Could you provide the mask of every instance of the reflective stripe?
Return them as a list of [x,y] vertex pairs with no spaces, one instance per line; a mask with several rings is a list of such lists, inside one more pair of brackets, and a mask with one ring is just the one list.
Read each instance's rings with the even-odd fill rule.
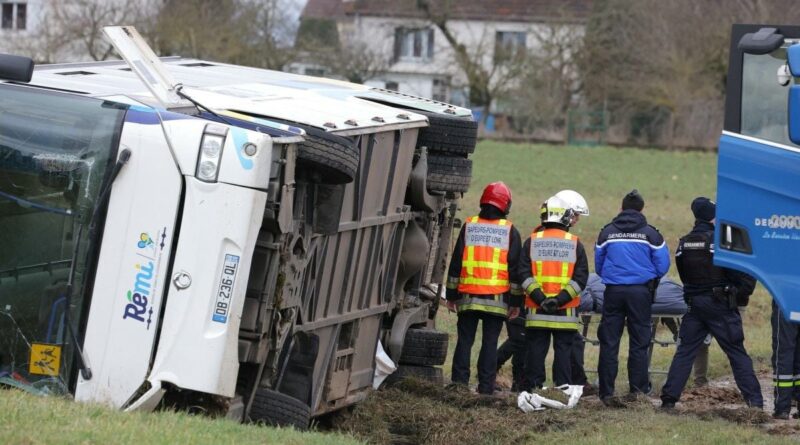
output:
[[493,278],[497,278],[496,276],[498,271],[508,271],[508,264],[498,264],[499,260],[499,249],[497,249],[497,261],[480,261],[468,260],[462,261],[462,267],[470,267],[468,268],[478,267],[492,269],[493,273]]
[[522,283],[522,288],[529,294],[531,294],[535,289],[540,288],[540,286],[538,282],[532,277],[527,279]]
[[456,301],[458,312],[474,310],[498,314],[505,316],[508,311],[508,307],[502,295],[496,295],[486,298],[466,295],[462,295],[462,298]]
[[563,329],[577,330],[578,328],[579,319],[574,308],[565,309],[565,315],[559,315],[543,314],[535,310],[529,310],[526,318],[525,327],[530,328]]
[[773,381],[773,385],[776,387],[782,387],[782,388],[795,386],[795,383],[791,381]]
[[525,325],[527,329],[528,328],[556,329],[567,330],[578,330],[578,322],[560,322],[538,321],[526,321]]
[[773,380],[793,380],[799,377],[795,375],[780,375],[774,374],[773,376]]
[[506,316],[507,314],[507,310],[505,310],[491,306],[488,306],[475,303],[477,304],[458,305],[458,312],[473,311],[479,311],[491,313]]
[[580,294],[580,293],[583,289],[578,283],[573,280],[570,280],[568,284],[574,291],[576,294]]
[[507,285],[510,287],[508,280],[500,279],[491,279],[469,278],[460,278],[460,284],[472,284],[492,286],[496,286]]
[[511,283],[510,286],[510,293],[513,295],[523,295],[523,291],[521,286],[515,283]]
[[446,286],[446,288],[451,289],[457,289],[460,280],[458,277],[454,277],[448,276]]

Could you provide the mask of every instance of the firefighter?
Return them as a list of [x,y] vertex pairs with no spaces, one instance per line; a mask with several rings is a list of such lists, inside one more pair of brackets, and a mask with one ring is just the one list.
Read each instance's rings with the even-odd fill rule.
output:
[[651,307],[659,280],[669,269],[669,251],[659,231],[648,224],[643,214],[644,200],[635,188],[622,199],[621,212],[600,231],[595,249],[595,270],[606,286],[602,316],[598,331],[600,346],[598,369],[600,398],[606,406],[613,404],[614,389],[618,368],[618,354],[623,329],[627,323],[629,339],[628,372],[630,394],[649,393],[651,389],[648,372],[648,354],[651,332]]
[[465,385],[469,383],[471,351],[479,321],[482,321],[482,343],[478,360],[478,393],[490,394],[494,393],[497,359],[497,342],[504,320],[516,318],[522,305],[522,291],[520,284],[518,263],[520,258],[521,240],[519,233],[507,218],[512,202],[511,190],[502,182],[493,182],[485,188],[481,197],[479,215],[467,219],[462,227],[449,265],[446,295],[448,308],[458,312],[457,331],[458,337],[453,359],[451,382]]
[[706,197],[697,197],[690,206],[696,219],[694,227],[690,233],[680,239],[675,256],[677,268],[684,285],[684,298],[689,308],[682,321],[679,332],[680,340],[661,394],[662,408],[669,409],[674,408],[688,379],[696,354],[710,332],[729,359],[735,381],[747,404],[752,407],[762,408],[763,404],[760,386],[754,372],[752,362],[745,349],[742,322],[738,307],[746,305],[755,287],[755,280],[747,274],[730,269],[718,267],[713,265],[715,204]]
[[545,360],[552,336],[554,355],[552,380],[556,386],[571,383],[572,377],[570,358],[579,320],[577,310],[580,300],[580,292],[585,286],[589,276],[588,263],[584,247],[577,237],[569,233],[569,229],[577,215],[568,203],[554,195],[542,205],[542,225],[534,230],[523,246],[520,268],[528,311],[525,323],[527,348],[525,389],[541,388],[545,380]]
[[[584,386],[584,395],[591,395],[596,394],[596,388],[589,383],[584,367],[584,362],[585,340],[583,336],[580,332],[576,332],[573,341],[570,363],[572,372],[571,377],[571,384]],[[569,227],[575,227],[579,221],[581,216],[589,216],[589,210],[588,205],[584,197],[578,192],[571,190],[563,190],[558,192],[555,196],[564,200],[575,213]],[[592,318],[587,315],[583,320],[588,323]]]
[[779,419],[789,419],[793,399],[798,400],[798,390],[800,386],[800,325],[785,319],[777,305],[773,300],[771,317],[772,333],[772,357],[774,396],[774,408],[773,417]]
[[[525,312],[524,307],[522,313],[515,319],[506,322],[508,338],[498,349],[498,372],[507,360],[512,359],[512,391],[516,392],[530,386],[525,383],[524,365],[527,348],[525,337]],[[576,331],[571,358],[572,383],[586,386],[584,394],[591,393],[593,389],[588,382],[583,365],[584,340],[582,335]],[[569,227],[574,227],[578,222],[581,216],[589,216],[589,210],[587,202],[581,194],[572,190],[561,190],[555,196],[564,200],[573,212]],[[546,215],[541,214],[540,218],[544,221]],[[542,230],[540,225],[535,231]],[[544,375],[543,367],[540,374]],[[543,205],[542,210],[546,209]]]

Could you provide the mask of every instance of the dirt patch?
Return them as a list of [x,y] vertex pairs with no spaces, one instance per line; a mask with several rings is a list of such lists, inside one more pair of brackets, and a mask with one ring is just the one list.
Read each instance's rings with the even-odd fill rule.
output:
[[687,404],[698,403],[705,405],[710,405],[715,403],[730,404],[741,404],[745,402],[737,389],[728,387],[706,386],[688,389],[682,396],[681,400]]
[[700,409],[690,409],[685,411],[686,414],[694,415],[701,419],[708,420],[715,418],[720,418],[734,423],[755,426],[764,425],[772,420],[771,416],[761,409],[743,407],[741,408],[722,408]]
[[444,387],[417,380],[405,380],[388,389],[373,392],[367,399],[350,410],[336,415],[330,422],[334,429],[351,434],[370,443],[467,444],[531,442],[539,432],[567,430],[575,425],[576,419],[569,411],[548,410],[529,414],[524,413],[516,407],[516,395],[510,393],[499,396],[484,396],[476,394],[462,386],[451,385]]
[[545,389],[534,390],[532,391],[542,397],[543,397],[560,402],[564,404],[567,404],[569,400],[569,396],[566,395],[563,391],[553,388],[547,388]]

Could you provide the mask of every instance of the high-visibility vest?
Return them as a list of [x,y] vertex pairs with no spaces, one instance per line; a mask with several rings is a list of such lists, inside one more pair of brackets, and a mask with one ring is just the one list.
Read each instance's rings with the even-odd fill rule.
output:
[[457,288],[462,297],[456,302],[459,312],[470,310],[478,310],[506,316],[508,305],[504,295],[510,291],[508,255],[510,242],[512,225],[510,221],[503,219],[492,220],[484,219],[474,216],[466,220],[464,230],[464,247],[462,256],[461,271]]
[[547,297],[554,297],[565,289],[573,297],[569,302],[561,306],[556,314],[546,314],[538,311],[539,307],[530,297],[526,297],[526,305],[529,309],[526,321],[526,327],[535,328],[564,329],[578,329],[578,321],[577,308],[580,303],[580,297],[576,291],[577,285],[573,285],[572,277],[577,259],[578,237],[556,227],[532,232],[530,246],[531,273],[543,292]]
[[476,216],[467,219],[465,224],[464,243],[461,272],[458,288],[459,293],[479,295],[495,295],[509,292],[510,288],[508,265],[508,255],[512,223],[504,219],[495,220],[483,219]]

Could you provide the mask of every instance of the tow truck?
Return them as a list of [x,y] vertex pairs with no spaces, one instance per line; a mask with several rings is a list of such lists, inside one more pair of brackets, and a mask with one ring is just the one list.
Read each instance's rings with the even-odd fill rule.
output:
[[311,418],[359,402],[372,387],[377,354],[384,344],[390,357],[402,366],[440,372],[447,352],[447,334],[436,330],[433,324],[459,198],[469,185],[477,128],[469,110],[434,101],[336,81],[192,59],[158,58],[133,27],[109,27],[104,30],[124,61],[35,66],[28,58],[0,55],[0,270],[0,384],[40,394],[62,394],[127,410],[199,406],[232,418],[306,428]]
[[796,296],[800,283],[798,268],[800,264],[800,26],[742,25],[733,25],[727,82],[724,127],[719,145],[717,222],[715,264],[751,273],[765,286],[788,319],[800,322],[800,300]]

